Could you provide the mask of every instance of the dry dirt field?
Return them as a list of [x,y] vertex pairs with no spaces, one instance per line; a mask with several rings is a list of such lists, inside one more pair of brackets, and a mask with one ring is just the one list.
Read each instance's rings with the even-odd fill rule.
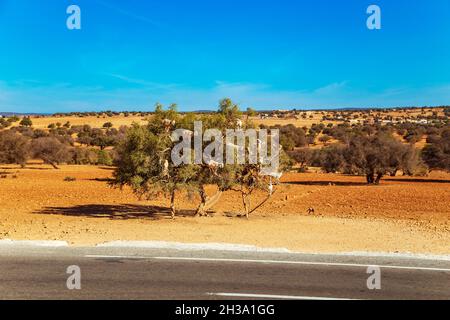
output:
[[[147,123],[147,122],[145,117],[135,116],[123,117],[125,116],[115,116],[111,117],[103,116],[98,117],[96,116],[88,116],[84,117],[72,116],[59,117],[51,116],[46,117],[31,117],[33,124],[33,128],[36,129],[46,130],[50,124],[60,123],[63,125],[69,121],[72,126],[85,125],[90,125],[91,127],[100,128],[107,122],[111,122],[115,128],[119,128],[121,126],[128,126],[135,122],[141,124]],[[20,124],[17,122],[12,125],[17,126]]]
[[[104,123],[111,122],[116,129],[123,125],[128,126],[135,122],[144,125],[149,117],[144,117],[136,115],[131,115],[127,117],[120,115],[116,115],[109,117],[105,115],[100,116],[65,116],[61,117],[49,116],[32,116],[33,128],[38,129],[47,129],[48,125],[59,123],[64,124],[69,121],[71,125],[83,125],[87,124],[93,127],[102,127]],[[310,127],[314,124],[322,123],[325,125],[331,123],[335,125],[340,122],[332,121],[322,121],[323,115],[331,115],[336,111],[307,111],[308,116],[306,119],[284,118],[276,118],[270,117],[266,119],[260,119],[257,117],[251,117],[251,120],[258,125],[263,124],[269,126],[293,124],[298,127]],[[372,116],[377,114],[383,117],[389,116],[394,117],[403,117],[430,116],[435,112],[440,116],[443,116],[443,108],[428,108],[422,113],[422,109],[388,110],[374,110],[369,114]],[[360,119],[362,119],[363,113],[354,111],[356,112],[352,113]],[[19,126],[18,121],[12,126]]]
[[[88,166],[62,166],[59,171],[43,164],[33,163],[23,170],[15,166],[0,166],[0,239],[29,240],[65,240],[74,245],[95,244],[113,240],[153,240],[191,242],[221,242],[256,245],[263,247],[282,247],[301,252],[350,252],[359,251],[437,254],[450,254],[450,174],[434,172],[427,178],[386,178],[380,186],[365,186],[363,177],[353,177],[331,174],[309,173],[303,174],[295,173],[287,174],[270,202],[255,212],[249,220],[235,216],[242,210],[239,194],[231,192],[225,194],[216,208],[216,212],[212,218],[194,218],[191,214],[198,200],[179,195],[177,201],[180,212],[175,220],[169,219],[166,208],[168,201],[162,199],[154,201],[140,201],[128,190],[110,189],[106,182],[112,172],[111,168]],[[315,209],[315,215],[308,215],[306,211],[311,207]],[[71,182],[63,181],[67,177],[77,178]]]
[[[37,129],[46,130],[50,124],[60,123],[63,125],[68,122],[74,126],[86,124],[96,128],[101,128],[105,122],[111,122],[115,128],[119,128],[121,126],[129,126],[133,123],[146,124],[148,117],[134,116],[125,117],[123,116],[114,116],[110,117],[104,116],[96,117],[98,116],[88,116],[82,117],[74,116],[54,117],[56,116],[37,117],[31,117],[33,124],[33,128]],[[321,123],[321,116],[319,113],[315,113],[314,118],[310,119],[279,119],[271,118],[262,120],[256,117],[252,117],[251,120],[257,125],[262,124],[272,126],[279,124],[280,125],[294,124],[298,127],[311,127],[314,123],[316,124]],[[325,121],[324,124],[333,123],[337,123],[330,121]],[[11,126],[18,126],[20,122],[16,122]]]

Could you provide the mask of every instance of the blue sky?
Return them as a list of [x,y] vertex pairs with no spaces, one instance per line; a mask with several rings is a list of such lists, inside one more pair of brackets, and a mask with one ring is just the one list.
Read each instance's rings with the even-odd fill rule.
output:
[[[369,107],[450,104],[450,1],[446,0],[289,0],[157,0],[0,0],[0,111],[29,112],[57,112],[103,110],[151,110],[156,102],[167,104],[174,102],[183,110],[215,109],[220,98],[230,97],[244,108],[251,106],[258,109],[273,108],[304,108]],[[366,9],[371,4],[380,5],[382,12],[382,30],[371,31],[366,28]],[[82,15],[82,30],[68,30],[66,26],[66,8],[72,4],[80,5]]]

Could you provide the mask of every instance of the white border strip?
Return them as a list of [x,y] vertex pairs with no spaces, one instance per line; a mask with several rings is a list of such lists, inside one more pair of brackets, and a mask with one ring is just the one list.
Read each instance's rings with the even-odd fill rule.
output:
[[37,240],[27,240],[19,241],[7,239],[3,239],[5,240],[0,240],[0,247],[3,246],[25,246],[46,247],[67,247],[69,246],[67,242],[65,241],[53,241],[41,240],[43,241]]
[[259,294],[243,293],[242,293],[206,293],[207,295],[214,296],[226,297],[237,298],[246,298],[269,299],[292,300],[356,300],[354,299],[341,298],[327,297],[323,297],[301,296],[278,295]]

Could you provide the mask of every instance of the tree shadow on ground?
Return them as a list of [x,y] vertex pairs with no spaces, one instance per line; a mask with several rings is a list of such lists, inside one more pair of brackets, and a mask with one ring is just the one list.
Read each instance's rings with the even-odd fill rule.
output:
[[114,171],[115,169],[115,167],[109,166],[102,166],[98,168],[100,169],[110,171]]
[[[172,218],[171,217],[170,209],[166,207],[155,206],[133,205],[123,204],[125,205],[101,205],[93,204],[89,205],[80,205],[69,207],[46,207],[33,213],[40,214],[59,215],[80,217],[99,218],[106,218],[116,220],[141,219],[150,219],[155,220]],[[178,210],[176,216],[179,217],[193,217],[195,214],[195,210]]]
[[282,184],[287,184],[287,185],[291,184],[296,185],[319,186],[365,186],[369,185],[365,182],[354,182],[334,181],[289,181]]
[[405,178],[385,178],[381,180],[383,181],[398,182],[403,182],[422,183],[450,183],[450,180],[440,179],[429,179]]
[[[316,186],[373,186],[364,181],[359,182],[343,181],[289,181],[282,184],[290,185],[289,184],[295,185]],[[381,185],[385,182],[413,183],[440,183],[444,184],[446,183],[450,183],[450,180],[441,179],[428,179],[406,178],[390,178],[386,177],[381,179],[380,183]]]
[[55,170],[54,168],[50,167],[40,167],[28,166],[28,165],[24,167],[19,166],[15,167],[0,167],[0,170],[16,170],[14,171],[23,170]]
[[89,179],[84,179],[88,181],[104,182],[112,182],[115,180],[111,178],[91,178]]

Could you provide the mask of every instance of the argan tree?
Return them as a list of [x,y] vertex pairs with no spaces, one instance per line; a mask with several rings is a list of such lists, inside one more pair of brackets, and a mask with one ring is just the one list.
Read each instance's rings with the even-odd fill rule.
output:
[[422,157],[424,161],[429,167],[430,169],[450,171],[450,128],[447,127],[446,129],[442,130],[442,132],[439,136],[435,136],[431,142],[433,142],[426,145],[422,152]]
[[412,174],[419,164],[419,159],[418,154],[412,145],[402,143],[388,134],[379,133],[372,136],[366,136],[362,135],[353,137],[350,141],[347,147],[342,150],[342,154],[345,162],[343,164],[344,172],[349,173],[364,174],[368,184],[379,184],[382,177],[387,174],[394,175],[398,170],[402,170],[406,174]]
[[340,143],[331,145],[320,150],[314,151],[311,159],[311,163],[322,167],[325,172],[330,173],[341,172],[347,174],[365,175],[368,184],[379,184],[384,175],[388,175],[395,176],[398,171],[402,171],[406,175],[413,175],[423,166],[418,151],[412,145],[403,143],[393,137],[390,133],[380,131],[370,135],[365,132],[357,132],[348,136],[348,143],[344,144]]
[[[128,130],[125,138],[117,148],[118,159],[112,185],[120,187],[128,185],[137,195],[150,199],[162,195],[170,198],[171,214],[173,218],[176,212],[175,203],[176,192],[183,190],[190,194],[197,191],[200,195],[201,202],[197,210],[197,215],[205,215],[210,208],[217,202],[224,191],[233,190],[241,192],[243,196],[245,214],[247,216],[263,204],[260,204],[251,210],[249,200],[254,190],[261,188],[267,190],[269,197],[273,194],[273,185],[268,184],[270,179],[267,175],[262,175],[259,168],[253,168],[249,165],[231,165],[209,161],[208,163],[175,165],[171,158],[172,151],[178,142],[173,139],[172,133],[177,129],[181,129],[188,134],[194,134],[194,120],[202,120],[204,129],[213,128],[221,130],[242,128],[243,124],[240,120],[240,112],[238,106],[229,99],[224,99],[220,103],[218,112],[212,115],[196,116],[192,114],[181,116],[177,111],[176,105],[172,105],[165,111],[161,105],[157,103],[154,114],[146,127],[135,124]],[[206,185],[217,185],[217,193],[210,197],[206,194]]]
[[25,137],[20,134],[10,130],[5,131],[0,131],[0,163],[9,164],[18,164],[24,167],[30,155],[29,149],[29,139]]
[[61,142],[55,137],[42,137],[33,140],[31,146],[31,150],[33,158],[40,159],[44,161],[44,163],[49,164],[55,168],[55,169],[59,169],[58,165],[62,163],[66,163],[71,161],[71,157],[70,153],[69,146]]
[[162,106],[158,104],[153,118],[146,127],[135,124],[127,131],[125,139],[118,145],[117,150],[118,157],[112,185],[122,187],[126,185],[130,186],[136,195],[150,199],[163,195],[170,197],[170,206],[172,219],[176,215],[175,200],[176,191],[183,190],[189,190],[190,185],[195,176],[196,172],[194,165],[187,165],[175,167],[171,160],[171,153],[174,143],[171,138],[171,133],[175,127],[179,116],[176,111],[175,105],[172,105],[168,111],[162,110]]

